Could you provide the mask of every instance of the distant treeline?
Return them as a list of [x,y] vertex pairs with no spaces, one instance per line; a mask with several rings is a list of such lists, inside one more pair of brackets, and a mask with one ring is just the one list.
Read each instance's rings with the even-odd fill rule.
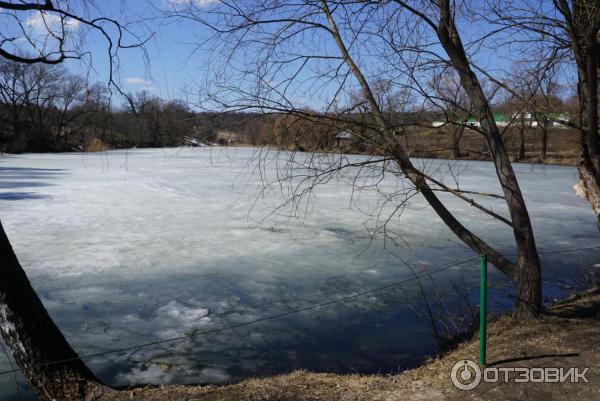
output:
[[[220,131],[233,132],[243,136],[245,142],[258,145],[265,143],[272,133],[274,116],[248,113],[219,114],[215,113],[199,113],[191,110],[185,101],[177,100],[166,101],[146,91],[124,96],[112,94],[105,84],[90,84],[82,77],[69,73],[64,67],[48,65],[25,65],[4,60],[0,65],[0,151],[9,153],[96,150],[104,148],[157,147],[182,145],[188,143],[214,143],[224,139],[219,137]],[[115,99],[121,99],[120,105],[114,105]]]
[[[319,118],[306,119],[299,115],[279,115],[275,122],[271,143],[281,148],[295,151],[383,154],[388,146],[400,146],[409,156],[431,158],[485,160],[490,160],[488,145],[478,126],[469,122],[447,122],[439,113],[423,111],[411,113],[397,113],[389,120],[394,122],[396,134],[393,140],[388,136],[383,137],[367,114],[354,113],[346,116],[330,114]],[[504,111],[509,116],[515,116],[512,121],[500,125],[502,139],[511,160],[525,162],[554,163],[576,165],[579,159],[581,135],[579,131],[564,124],[556,124],[545,115],[513,111],[510,104],[497,105],[497,110]],[[438,121],[445,122],[440,126],[436,126]],[[560,105],[557,109],[564,110],[565,106]]]
[[[9,153],[32,152],[89,151],[115,148],[154,147],[206,144],[237,145],[272,145],[289,150],[326,152],[377,153],[383,144],[369,113],[327,114],[317,118],[306,119],[301,112],[295,114],[235,113],[198,112],[191,109],[185,101],[179,100],[166,101],[146,91],[125,95],[111,93],[105,84],[90,84],[82,77],[69,73],[64,67],[40,64],[28,65],[5,61],[0,63],[0,151]],[[406,113],[391,112],[390,119],[397,127],[397,142],[412,156],[487,159],[487,149],[482,137],[468,127],[451,123],[438,128],[432,126],[433,120],[447,120],[448,115],[428,111]],[[554,129],[544,122],[532,127],[533,120],[522,120],[504,129],[505,144],[515,160],[574,162],[578,152],[578,136],[570,129]],[[497,110],[511,115],[520,110],[523,117],[522,105],[507,103],[497,106]],[[553,99],[553,109],[562,111],[571,109],[558,99]],[[115,105],[116,98],[121,104]]]

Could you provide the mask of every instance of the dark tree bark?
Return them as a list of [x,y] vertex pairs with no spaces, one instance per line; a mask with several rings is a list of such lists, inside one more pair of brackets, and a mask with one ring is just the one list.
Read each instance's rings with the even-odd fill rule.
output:
[[547,157],[548,139],[548,132],[547,128],[544,123],[544,125],[542,128],[542,158],[544,161]]
[[[5,341],[13,353],[15,360],[42,401],[56,400],[61,401],[98,399],[102,394],[108,394],[113,391],[102,384],[78,357],[49,315],[31,285],[16,256],[0,222],[0,268],[2,272],[0,283],[0,330]],[[0,10],[14,18],[16,31],[1,32],[0,58],[14,61],[20,66],[27,65],[27,72],[36,64],[59,64],[68,59],[80,59],[89,53],[80,47],[80,40],[71,40],[70,30],[65,27],[68,20],[77,21],[91,31],[98,33],[108,46],[108,82],[121,91],[114,81],[115,60],[120,49],[142,47],[144,42],[139,36],[116,20],[106,17],[85,17],[74,14],[68,2],[61,2],[32,0],[28,1],[0,1]],[[32,16],[31,12],[44,12],[47,17],[58,18],[60,27],[49,32],[43,37],[26,22]],[[93,1],[89,0],[86,9],[96,9],[92,5]],[[133,44],[127,44],[129,36],[134,38]],[[21,48],[16,38],[23,39]],[[27,97],[22,103],[30,105]]]
[[[0,221],[0,254],[2,277],[0,284],[0,326],[4,340],[12,352],[14,357],[27,379],[42,401],[59,400],[63,401],[76,400],[94,400],[113,391],[102,384],[78,356],[55,324],[32,287],[13,250]],[[60,363],[54,361],[69,361]]]
[[600,6],[596,0],[573,0],[571,5],[567,0],[555,0],[555,5],[565,20],[565,29],[570,41],[578,72],[578,91],[581,117],[580,126],[582,138],[582,144],[580,160],[578,168],[580,180],[575,189],[579,196],[589,201],[597,217],[597,226],[600,231],[600,134],[598,130],[598,60],[600,56]]
[[462,154],[460,150],[460,142],[464,133],[464,125],[460,125],[453,127],[452,136],[452,146],[453,158],[458,159],[462,156]]
[[474,110],[481,124],[482,129],[485,134],[489,149],[506,201],[510,213],[517,250],[517,266],[511,277],[514,285],[516,298],[513,315],[518,318],[527,318],[537,316],[541,310],[541,267],[529,214],[515,174],[502,141],[501,135],[495,122],[491,108],[476,74],[472,70],[458,31],[454,22],[453,11],[449,0],[439,0],[438,4],[440,13],[440,22],[431,24],[460,78],[462,85],[469,97]]
[[[461,84],[469,97],[472,108],[478,117],[487,140],[489,150],[499,178],[510,214],[517,251],[517,263],[514,264],[461,224],[438,198],[428,184],[423,173],[415,168],[405,151],[399,146],[394,147],[393,154],[400,168],[446,225],[466,244],[479,254],[485,254],[494,265],[512,279],[515,290],[515,304],[513,316],[519,320],[538,316],[542,309],[541,294],[541,268],[529,215],[516,177],[489,104],[478,79],[471,67],[454,21],[449,0],[439,0],[437,5],[440,13],[439,23],[435,23],[420,12],[408,6],[405,2],[398,0],[397,3],[410,10],[425,21],[434,29],[456,72],[459,76]],[[380,111],[366,78],[351,56],[343,40],[326,1],[322,0],[321,4],[329,23],[330,31],[347,66],[357,79],[374,114],[375,120],[382,131],[393,131]]]
[[527,128],[524,115],[524,112],[521,112],[521,116],[520,118],[518,134],[519,134],[519,142],[518,151],[515,157],[515,161],[521,161],[525,159],[525,149],[527,132]]
[[578,167],[579,178],[580,180],[578,184],[574,187],[577,194],[580,197],[587,200],[591,205],[598,218],[597,226],[600,231],[600,157],[593,158],[590,154],[591,153],[584,144]]
[[[580,178],[575,190],[579,196],[589,201],[597,217],[599,230],[600,228],[600,135],[598,131],[598,68],[600,64],[600,2],[596,0],[550,0],[547,5],[542,2],[508,2],[501,0],[493,0],[493,12],[498,18],[496,22],[507,28],[527,31],[536,35],[535,42],[545,41],[553,50],[545,60],[546,68],[565,58],[564,49],[570,49],[576,65],[578,77],[579,118],[577,122],[571,121],[566,124],[581,131],[581,143],[580,162],[578,168]],[[555,9],[550,9],[546,6],[550,5]]]
[[548,142],[548,124],[549,122],[547,117],[540,113],[535,113],[535,119],[541,131],[541,150],[542,160],[545,160],[547,158]]

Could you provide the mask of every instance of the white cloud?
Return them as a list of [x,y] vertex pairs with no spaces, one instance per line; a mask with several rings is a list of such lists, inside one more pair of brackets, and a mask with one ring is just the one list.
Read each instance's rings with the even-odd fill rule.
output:
[[156,89],[156,88],[153,82],[140,77],[130,77],[125,79],[125,83],[131,85],[138,86],[140,90],[146,90],[151,91]]
[[73,31],[78,29],[80,22],[71,18],[62,18],[57,15],[44,12],[34,12],[26,21],[26,25],[39,32],[45,33],[52,32],[60,32],[63,28],[67,31]]
[[177,9],[179,9],[185,6],[189,6],[204,7],[208,6],[212,4],[216,4],[220,2],[220,0],[165,0],[166,4]]
[[152,82],[138,77],[129,77],[131,78],[126,78],[125,81],[127,84],[138,85],[147,85],[152,84]]

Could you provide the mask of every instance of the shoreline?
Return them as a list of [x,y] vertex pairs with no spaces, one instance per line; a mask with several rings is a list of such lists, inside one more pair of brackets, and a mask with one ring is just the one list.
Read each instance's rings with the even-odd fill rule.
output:
[[513,367],[554,366],[568,368],[572,366],[590,369],[587,375],[588,383],[482,383],[473,391],[463,391],[452,386],[450,378],[451,367],[458,361],[466,359],[476,360],[478,343],[477,333],[469,339],[458,344],[455,349],[442,355],[425,360],[422,365],[396,374],[376,375],[313,373],[303,370],[271,377],[247,379],[235,384],[215,385],[182,385],[144,386],[118,390],[115,400],[137,400],[153,401],[184,400],[209,401],[226,400],[230,401],[277,400],[281,401],[344,400],[348,401],[460,399],[504,400],[522,399],[545,401],[594,399],[600,391],[600,375],[596,367],[600,361],[600,342],[594,341],[600,328],[600,285],[572,295],[549,306],[538,321],[518,323],[506,313],[491,319],[488,325],[488,366]]
[[[244,144],[222,145],[211,144],[202,146],[185,146],[147,147],[125,148],[114,148],[92,151],[32,152],[12,153],[0,152],[0,160],[6,156],[37,155],[54,154],[52,155],[67,154],[74,154],[78,155],[103,153],[115,151],[143,150],[160,149],[176,149],[180,148],[199,149],[212,148],[210,149],[247,148],[256,149],[269,148],[269,145],[256,145]],[[538,159],[533,160],[532,158],[516,161],[511,159],[511,163],[515,164],[536,165],[565,166],[577,167],[579,163],[579,158],[548,158],[544,160]],[[473,161],[492,162],[491,158],[481,157],[472,157],[450,158],[443,155],[439,155],[434,152],[421,154],[415,154],[412,152],[408,152],[411,159],[426,159],[456,161]],[[297,150],[275,147],[271,147],[277,151],[288,152],[311,153],[333,154],[363,156],[377,156],[377,153],[359,152],[330,152]]]

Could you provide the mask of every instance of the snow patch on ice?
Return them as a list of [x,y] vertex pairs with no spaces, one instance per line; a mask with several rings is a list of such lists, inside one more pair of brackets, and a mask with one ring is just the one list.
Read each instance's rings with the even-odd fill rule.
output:
[[[255,154],[253,149],[188,148],[117,151],[98,154],[30,154],[0,158],[0,164],[13,172],[0,171],[0,181],[10,174],[40,174],[36,180],[48,185],[21,189],[0,189],[0,217],[24,268],[54,319],[77,349],[93,352],[173,337],[260,318],[413,277],[403,264],[384,250],[381,236],[369,237],[377,224],[375,216],[385,217],[390,208],[377,214],[382,200],[380,191],[352,193],[349,181],[331,182],[317,188],[318,195],[301,225],[285,213],[273,213],[285,194],[262,187],[261,179],[247,163]],[[279,351],[300,346],[302,337],[323,330],[324,338],[350,337],[359,344],[364,332],[339,331],[339,325],[359,314],[397,300],[392,291],[354,300],[352,310],[341,304],[274,322],[137,351],[130,360],[119,356],[102,368],[121,366],[120,380],[159,383],[174,381],[226,381],[228,375],[218,367],[238,366],[235,377],[258,374],[264,366],[289,367]],[[514,164],[531,214],[539,249],[553,250],[592,246],[600,240],[588,203],[577,198],[570,188],[577,178],[575,167],[542,166],[533,170],[528,165]],[[473,256],[417,195],[402,216],[389,224],[401,239],[392,251],[421,273]],[[511,230],[496,223],[467,204],[448,194],[439,194],[462,222],[495,246],[510,253],[514,245]],[[492,163],[472,161],[461,177],[461,188],[485,192],[501,193]],[[463,278],[468,286],[478,287],[478,261],[453,267],[434,277],[442,287]],[[567,260],[574,259],[572,254],[542,255],[546,280],[563,277]],[[325,344],[304,350],[314,356],[316,364],[337,358],[336,349]],[[378,329],[378,334],[408,341],[413,323],[397,332],[392,324]],[[399,180],[390,175],[377,188],[389,194],[399,190]],[[484,199],[493,210],[506,216],[503,200]],[[582,253],[576,258],[588,266],[599,263],[592,253]],[[422,161],[443,175],[447,161]],[[264,165],[268,178],[278,175],[274,165]],[[27,190],[22,199],[6,197],[9,192]],[[8,385],[9,375],[0,380],[0,393]],[[365,156],[347,155],[351,162],[363,160]],[[162,364],[166,350],[173,361]],[[265,196],[254,204],[257,192]],[[210,367],[198,364],[210,358]]]
[[176,301],[172,301],[157,309],[157,314],[161,317],[166,317],[178,320],[186,324],[196,323],[200,321],[205,322],[210,322],[210,318],[208,316],[210,312],[209,309],[193,307],[184,305]]
[[167,384],[172,382],[178,371],[170,367],[161,366],[160,364],[153,363],[142,367],[133,367],[130,372],[119,374],[116,378],[117,382],[122,385],[131,385],[152,383],[155,384]]

